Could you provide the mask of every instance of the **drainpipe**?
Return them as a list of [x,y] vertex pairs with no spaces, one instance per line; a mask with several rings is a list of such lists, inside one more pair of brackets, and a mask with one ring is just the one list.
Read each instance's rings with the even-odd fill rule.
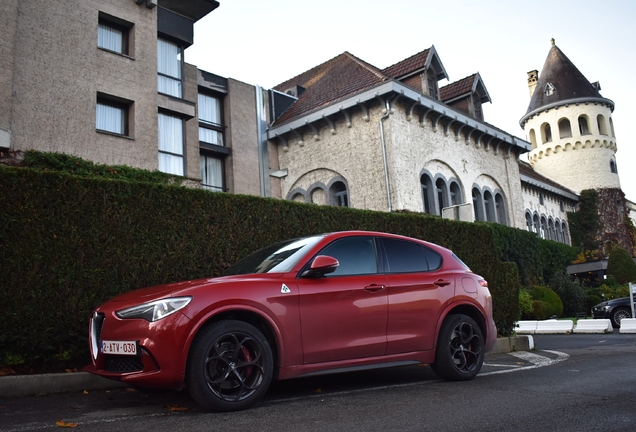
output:
[[387,198],[388,206],[388,212],[392,212],[392,204],[390,190],[390,185],[389,178],[387,157],[385,140],[384,133],[383,121],[389,117],[390,113],[390,104],[388,98],[385,102],[386,110],[386,114],[379,119],[380,132],[382,148],[384,168],[385,178],[385,182]]
[[260,188],[261,197],[271,197],[269,171],[269,160],[267,138],[267,124],[266,103],[264,95],[264,91],[259,85],[255,85],[256,99],[256,123],[257,128],[256,132],[257,136],[259,166]]

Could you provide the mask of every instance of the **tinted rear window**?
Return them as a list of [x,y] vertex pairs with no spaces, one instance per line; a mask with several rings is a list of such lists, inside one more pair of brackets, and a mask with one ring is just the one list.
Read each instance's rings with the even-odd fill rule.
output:
[[389,267],[388,271],[392,273],[422,272],[430,270],[429,269],[425,248],[419,244],[401,240],[391,239],[381,239],[387,256]]

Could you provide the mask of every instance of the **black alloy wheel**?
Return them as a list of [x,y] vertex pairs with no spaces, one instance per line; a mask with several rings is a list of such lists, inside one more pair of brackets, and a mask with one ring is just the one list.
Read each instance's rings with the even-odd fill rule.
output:
[[480,328],[473,319],[465,315],[449,315],[442,325],[438,340],[435,361],[431,366],[435,373],[440,377],[446,380],[457,381],[471,380],[477,375],[483,365],[484,355],[484,342],[482,332]]
[[253,326],[241,321],[228,320],[218,322],[203,328],[195,338],[190,349],[186,374],[186,385],[192,397],[205,408],[215,411],[233,411],[248,408],[259,400],[267,390],[273,375],[273,358],[270,346],[261,332]]

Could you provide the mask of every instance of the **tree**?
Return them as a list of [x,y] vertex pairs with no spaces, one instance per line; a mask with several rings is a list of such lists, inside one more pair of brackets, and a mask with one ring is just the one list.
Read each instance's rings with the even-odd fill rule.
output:
[[620,284],[625,284],[629,282],[636,282],[636,263],[629,252],[620,246],[615,246],[609,254],[607,271],[608,275],[612,277]]

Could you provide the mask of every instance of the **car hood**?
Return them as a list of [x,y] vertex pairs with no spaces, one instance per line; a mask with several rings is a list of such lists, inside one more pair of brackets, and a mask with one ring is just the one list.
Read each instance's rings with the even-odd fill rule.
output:
[[222,284],[225,288],[227,284],[249,281],[275,279],[281,277],[284,273],[262,273],[258,274],[240,275],[225,276],[213,278],[208,278],[179,282],[137,289],[118,295],[108,300],[108,302],[127,302],[133,300],[141,302],[151,301],[157,299],[174,296],[194,288],[202,286],[212,286]]
[[630,299],[629,297],[621,297],[623,298],[618,298],[605,301],[594,306],[595,307],[620,305],[627,304],[628,306]]

